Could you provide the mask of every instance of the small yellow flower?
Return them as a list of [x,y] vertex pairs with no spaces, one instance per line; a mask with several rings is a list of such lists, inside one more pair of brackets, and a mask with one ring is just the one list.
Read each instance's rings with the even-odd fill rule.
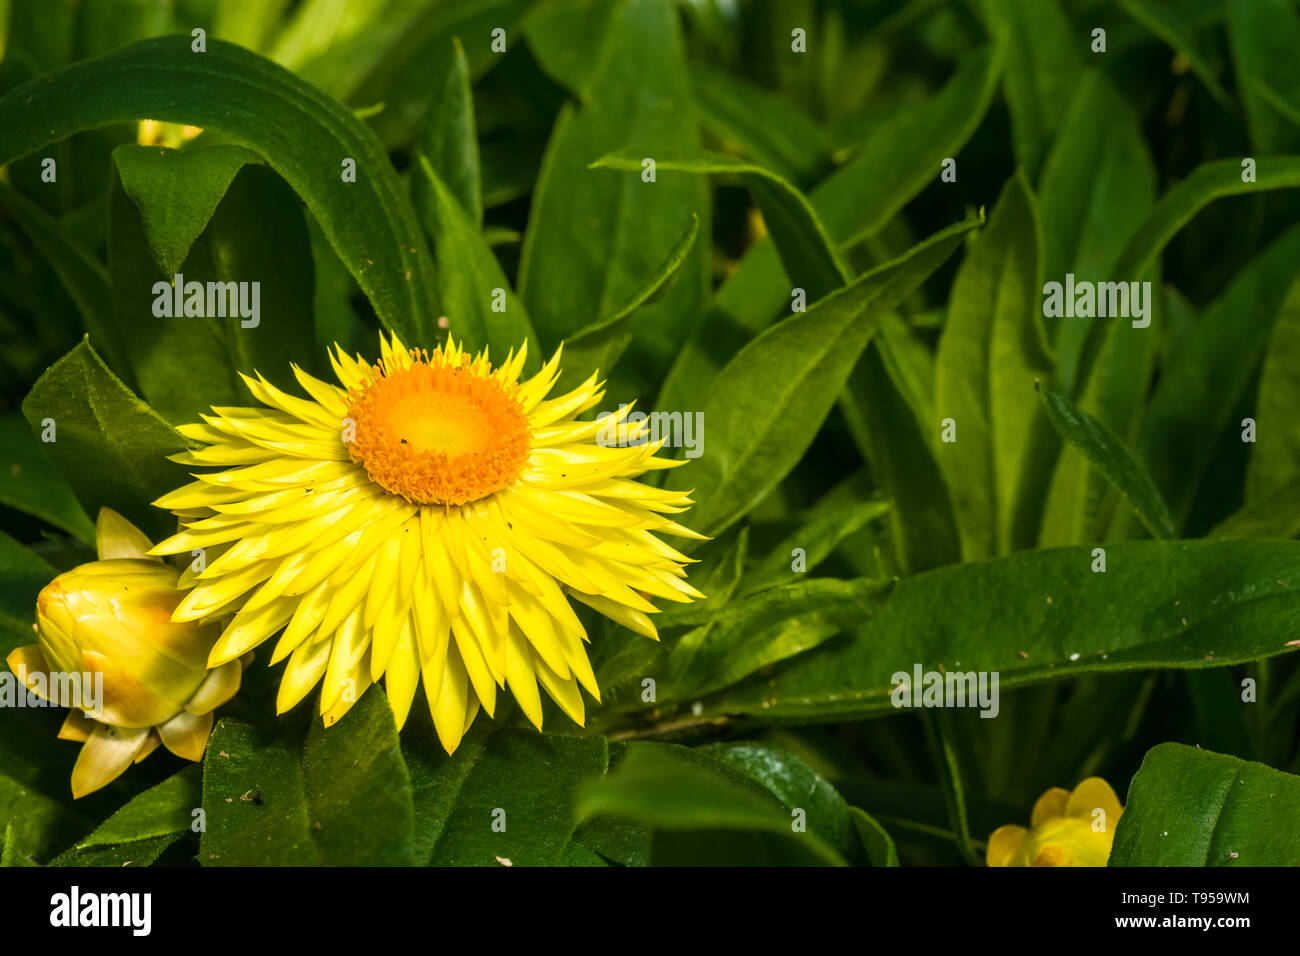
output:
[[1051,788],[1041,796],[1033,808],[1030,830],[1014,824],[1000,827],[989,838],[986,859],[988,866],[1056,866],[1099,867],[1107,864],[1113,841],[1115,826],[1124,810],[1111,786],[1100,777],[1092,777],[1083,781],[1071,792],[1061,788]]
[[[409,349],[394,336],[382,339],[378,363],[335,350],[330,359],[341,387],[292,370],[309,399],[286,394],[260,376],[243,379],[263,408],[220,408],[180,432],[206,446],[172,459],[204,470],[188,485],[154,502],[181,517],[183,530],[154,549],[155,555],[206,551],[206,569],[183,574],[181,586],[192,588],[173,615],[176,621],[205,621],[235,613],[209,657],[213,667],[235,659],[279,633],[270,663],[287,660],[276,707],[283,713],[321,684],[320,711],[327,726],[339,720],[371,683],[382,679],[399,728],[405,721],[421,683],[443,748],[453,752],[481,708],[492,716],[500,689],[508,689],[532,724],[542,726],[541,690],[579,725],[584,721],[583,689],[599,701],[599,691],[584,645],[588,635],[569,602],[576,600],[638,633],[656,639],[653,597],[682,603],[703,596],[685,580],[688,559],[658,536],[702,537],[671,519],[692,504],[687,494],[634,481],[645,472],[683,464],[655,457],[663,440],[646,441],[646,422],[627,423],[627,407],[603,420],[579,420],[604,394],[595,374],[570,392],[548,398],[560,375],[559,352],[536,374],[522,382],[523,350],[494,367],[484,353],[473,357],[451,341],[430,351]],[[621,430],[618,443],[603,437]]]
[[240,687],[244,661],[237,660],[212,671],[206,670],[207,658],[220,633],[217,624],[174,623],[171,618],[184,593],[177,589],[179,571],[148,553],[152,542],[117,512],[102,508],[95,527],[99,559],[57,576],[37,597],[37,644],[14,649],[6,663],[29,691],[50,703],[73,708],[58,736],[84,743],[72,773],[72,792],[77,799],[104,786],[162,745],[184,759],[200,761],[213,724],[213,710],[233,697]]

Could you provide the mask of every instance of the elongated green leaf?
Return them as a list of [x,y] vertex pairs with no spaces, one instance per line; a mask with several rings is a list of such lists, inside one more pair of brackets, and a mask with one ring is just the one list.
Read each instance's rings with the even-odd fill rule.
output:
[[577,738],[512,729],[494,731],[480,721],[451,756],[442,753],[430,730],[421,727],[414,746],[408,745],[417,814],[416,861],[428,865],[541,866],[558,864],[574,830],[571,794],[580,782],[604,775],[609,760],[604,738]]
[[887,312],[882,319],[882,334],[872,341],[851,375],[840,405],[852,436],[882,491],[894,501],[895,509],[890,517],[893,565],[904,572],[923,570],[960,560],[960,544],[951,494],[936,460],[932,438],[938,418],[934,413],[933,356],[929,347],[919,342],[900,316]]
[[873,866],[888,867],[899,867],[900,863],[897,849],[892,838],[883,826],[873,818],[857,807],[849,807],[850,816],[866,849],[869,860]]
[[204,865],[409,865],[414,861],[412,847],[414,824],[412,790],[389,705],[379,688],[371,688],[336,725],[327,730],[315,719],[300,754],[297,735],[286,730],[273,734],[230,719],[220,720],[209,741],[204,763],[203,802],[208,824],[201,841],[200,862]]
[[[135,203],[128,199],[124,189],[112,188],[108,240],[117,340],[142,394],[158,412],[174,422],[194,421],[212,405],[247,404],[248,393],[238,374],[259,372],[279,387],[295,388],[291,362],[314,372],[323,358],[302,346],[313,341],[312,297],[314,288],[310,242],[300,201],[283,180],[256,163],[237,172],[218,208],[185,220],[169,219],[169,242],[188,251],[176,273],[167,273],[157,264],[148,232],[149,216],[140,211],[173,204],[170,176],[157,179],[165,187],[155,192],[148,177],[139,184]],[[174,288],[176,274],[182,275],[182,289]]]
[[78,502],[67,482],[61,477],[44,452],[42,442],[33,434],[30,426],[19,412],[0,415],[0,503],[23,511],[64,530],[87,542],[93,542],[94,525]]
[[[802,809],[805,813],[805,824],[841,853],[850,863],[869,862],[873,865],[888,865],[889,853],[893,853],[893,865],[897,865],[897,857],[888,834],[863,811],[851,808],[835,788],[797,756],[774,746],[752,742],[711,745],[699,748],[698,752],[713,758],[761,784],[774,794],[789,810]],[[870,841],[864,847],[863,825],[871,832]]]
[[1300,132],[1275,111],[1261,91],[1264,86],[1291,102],[1300,101],[1300,75],[1293,52],[1300,44],[1300,13],[1286,0],[1256,0],[1250,4],[1231,3],[1226,5],[1228,36],[1237,82],[1238,92],[1244,107],[1252,144],[1257,152],[1265,155],[1300,150]]
[[1105,572],[1092,570],[1102,558],[1086,546],[1022,552],[1004,558],[937,569],[900,580],[881,610],[862,626],[780,666],[775,673],[752,678],[704,701],[699,718],[738,713],[765,720],[837,720],[896,712],[890,699],[897,672],[911,675],[915,666],[931,671],[998,673],[1000,691],[1024,684],[1090,672],[1158,667],[1189,668],[1220,666],[1285,653],[1300,606],[1300,541],[1142,541],[1118,543],[1105,548]]
[[[350,111],[282,68],[234,45],[210,39],[205,53],[192,53],[189,35],[146,40],[17,87],[0,99],[0,114],[7,118],[0,132],[0,166],[82,130],[146,118],[195,125],[220,131],[234,142],[255,151],[300,194],[386,325],[413,341],[432,341],[437,313],[432,291],[430,258],[413,213],[380,143]],[[356,162],[356,182],[343,179],[345,161]]]
[[47,370],[23,401],[23,413],[36,435],[52,434],[54,440],[44,444],[45,450],[75,493],[88,514],[97,514],[100,506],[112,507],[144,529],[160,534],[168,530],[164,517],[147,503],[186,482],[185,468],[166,460],[166,456],[186,449],[187,441],[125,387],[87,343],[83,342]]
[[1206,533],[1206,537],[1223,538],[1243,538],[1254,537],[1277,538],[1291,538],[1300,535],[1300,479],[1272,490],[1249,502],[1239,510],[1226,518]]
[[[693,177],[668,177],[655,182],[588,169],[588,164],[611,151],[625,148],[649,156],[697,146],[676,12],[667,0],[620,2],[607,25],[587,103],[566,105],[557,120],[536,186],[519,269],[518,289],[546,349],[611,313],[629,299],[658,266],[692,212],[700,216],[702,233],[710,234],[705,183]],[[702,245],[691,252],[674,287],[659,304],[640,310],[631,322],[643,364],[638,386],[644,388],[658,379],[702,305],[707,287],[706,249]],[[619,374],[633,375],[638,371],[627,366]]]
[[1283,773],[1268,766],[1175,743],[1163,743],[1148,751],[1130,787],[1124,812],[1117,825],[1109,866],[1294,866],[1300,863],[1300,831],[1293,824],[1300,811],[1300,777]]
[[1035,201],[1022,174],[1008,182],[985,230],[972,247],[955,280],[948,317],[939,345],[935,376],[936,414],[955,423],[955,441],[936,442],[936,456],[948,482],[961,535],[963,556],[970,559],[1003,553],[1028,543],[1045,479],[1037,472],[1047,424],[1033,397],[1034,382],[1053,374],[1042,331],[1038,223]]
[[978,865],[978,859],[971,845],[971,837],[964,778],[954,743],[950,719],[944,711],[924,713],[928,741],[933,755],[944,796],[949,821],[959,852],[968,865]]
[[382,21],[341,43],[335,43],[305,63],[298,72],[305,80],[328,90],[347,102],[364,106],[383,104],[383,108],[368,121],[388,150],[398,149],[410,142],[414,131],[430,108],[439,90],[429,77],[442,76],[449,67],[452,37],[461,38],[472,76],[478,77],[504,59],[493,32],[499,29],[505,32],[507,54],[518,44],[517,21],[529,5],[529,0],[475,0],[469,3],[444,3],[423,1],[382,6],[361,3],[356,6],[381,15]]
[[1176,52],[1185,55],[1192,70],[1216,99],[1227,107],[1230,103],[1229,97],[1219,81],[1215,71],[1208,61],[1194,33],[1195,24],[1187,22],[1186,7],[1150,0],[1120,0],[1121,8],[1169,46]]
[[883,581],[815,579],[771,587],[750,597],[735,600],[697,622],[714,626],[693,632],[677,644],[669,659],[667,672],[661,683],[659,701],[682,701],[714,692],[770,665],[813,648],[848,627],[854,626],[877,609],[887,588]]
[[618,6],[605,0],[553,0],[533,5],[524,16],[520,25],[532,52],[545,72],[552,78],[575,94],[585,96],[595,77],[600,64],[600,48],[611,18],[618,14]]
[[57,220],[16,190],[0,182],[0,200],[52,266],[77,308],[86,331],[92,335],[110,357],[117,361],[110,321],[112,308],[107,269],[72,238]]
[[[1044,277],[1064,284],[1067,273],[1074,273],[1076,281],[1108,281],[1125,239],[1139,226],[1152,206],[1156,190],[1155,171],[1136,114],[1098,69],[1084,73],[1058,137],[1046,160],[1039,190],[1044,249]],[[1048,334],[1056,345],[1061,366],[1060,377],[1066,391],[1071,394],[1079,351],[1097,319],[1060,317],[1052,319]]]
[[1282,305],[1267,346],[1260,378],[1256,411],[1257,439],[1251,449],[1246,482],[1246,499],[1256,500],[1300,476],[1300,423],[1296,422],[1295,409],[1300,406],[1300,282],[1293,282]]
[[113,157],[124,190],[139,209],[145,236],[157,267],[169,278],[179,270],[194,242],[203,231],[243,165],[260,161],[256,153],[237,145],[215,145],[199,145],[183,150],[127,145],[114,150]]
[[[975,131],[992,100],[1002,68],[1002,46],[979,50],[965,59],[940,92],[917,107],[904,110],[871,134],[853,159],[809,193],[810,202],[834,243],[841,249],[857,244],[878,232],[896,213],[941,173],[940,159],[955,156]],[[712,380],[736,350],[790,306],[793,283],[785,272],[773,241],[766,239],[755,244],[719,290],[708,312],[678,356],[660,392],[659,407],[676,408],[698,407]]]
[[1151,402],[1142,442],[1143,457],[1178,522],[1186,519],[1195,492],[1213,457],[1215,440],[1226,428],[1241,427],[1229,418],[1250,383],[1283,306],[1300,254],[1300,228],[1292,228],[1241,272],[1219,299],[1207,308],[1194,332],[1164,370]]
[[876,327],[879,314],[893,307],[937,269],[978,221],[972,219],[936,234],[899,259],[861,277],[853,284],[763,333],[736,355],[714,382],[704,405],[707,436],[704,454],[686,476],[674,475],[669,480],[676,487],[695,487],[700,504],[693,520],[705,533],[716,534],[741,517],[780,481],[806,450]]
[[168,847],[194,828],[198,819],[195,814],[201,804],[201,772],[199,766],[191,766],[134,797],[93,831],[53,861],[56,866],[97,866],[148,865]]
[[[643,824],[655,830],[650,853],[650,863],[723,862],[717,857],[710,858],[717,834],[735,830],[747,835],[745,840],[733,839],[722,844],[735,853],[723,858],[730,862],[795,862],[843,865],[843,858],[814,830],[796,831],[793,815],[769,789],[752,782],[747,787],[734,771],[724,772],[725,765],[696,752],[665,744],[631,743],[620,763],[605,779],[588,784],[580,791],[576,812],[580,820],[607,815]],[[689,839],[674,838],[673,834],[689,834]]]
[[460,204],[470,222],[476,227],[482,223],[481,176],[469,64],[459,38],[453,38],[449,66],[442,80],[441,88],[425,118],[424,127],[417,133],[416,149],[428,159],[430,165]]
[[1088,49],[1089,35],[1071,25],[1058,0],[984,0],[983,7],[994,31],[1005,35],[1012,48],[1020,53],[1008,58],[1004,85],[1011,114],[1013,138],[1017,162],[1031,172],[1037,169],[1062,117],[1060,105],[1068,99],[1082,72],[1082,59]]
[[1095,420],[1069,401],[1064,394],[1048,385],[1040,385],[1039,391],[1049,418],[1062,437],[1081,452],[1086,459],[1094,464],[1130,504],[1141,521],[1155,538],[1173,538],[1176,530],[1164,501],[1151,478],[1119,440]]
[[592,371],[597,370],[608,373],[631,341],[630,319],[639,308],[662,298],[675,280],[696,240],[699,229],[699,217],[692,214],[689,225],[681,237],[670,250],[662,263],[629,300],[610,315],[579,331],[566,341],[564,353],[566,370],[559,385],[575,387]]
[[[810,571],[831,554],[842,540],[870,522],[890,512],[892,505],[890,501],[854,501],[839,506],[828,496],[806,515],[806,519],[799,528],[783,539],[743,577],[740,586],[741,593],[751,593],[775,584],[791,581],[804,571]],[[796,560],[800,560],[800,570],[796,571],[791,567]],[[796,557],[795,548],[800,552]]]
[[201,774],[198,765],[185,769],[135,797],[86,837],[77,842],[78,848],[130,842],[146,838],[176,834],[190,830],[194,821],[193,810],[199,808],[201,800]]
[[[797,287],[805,289],[809,301],[815,301],[846,284],[851,275],[808,201],[794,186],[769,170],[736,157],[699,150],[695,152],[660,152],[652,157],[657,171],[676,171],[700,174],[735,174],[743,180],[762,212],[785,269]],[[605,156],[593,163],[592,167],[641,171],[643,159],[639,154],[624,150]]]
[[1115,279],[1138,279],[1160,254],[1171,238],[1205,206],[1214,200],[1228,196],[1300,186],[1300,156],[1267,156],[1256,160],[1254,181],[1244,181],[1243,160],[1227,159],[1203,164],[1164,194],[1128,240],[1119,256],[1115,270]]
[[517,351],[527,341],[530,351],[527,370],[535,369],[541,362],[541,348],[522,300],[514,293],[497,260],[468,213],[443,182],[426,157],[417,151],[412,176],[416,204],[433,244],[439,267],[438,277],[440,297],[448,316],[450,333],[457,341],[474,350],[487,347],[497,361],[503,361],[510,351]]
[[691,69],[691,88],[705,125],[728,146],[736,145],[741,153],[785,179],[797,184],[813,183],[828,164],[829,142],[825,133],[809,116],[780,98],[732,74],[695,63]]

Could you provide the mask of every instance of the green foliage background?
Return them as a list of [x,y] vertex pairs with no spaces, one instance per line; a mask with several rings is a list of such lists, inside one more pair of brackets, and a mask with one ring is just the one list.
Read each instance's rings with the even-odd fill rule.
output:
[[[0,709],[0,818],[3,864],[573,864],[720,863],[979,864],[989,831],[1026,818],[1040,792],[1099,773],[1128,797],[1111,864],[1259,865],[1300,863],[1300,669],[1287,651],[1300,629],[1300,283],[1300,73],[1300,12],[1290,0],[182,0],[0,0],[0,652],[30,642],[35,593],[57,572],[92,558],[93,514],[110,505],[157,536],[172,520],[147,503],[186,478],[166,457],[186,444],[173,427],[213,405],[247,404],[240,369],[292,388],[290,361],[322,373],[327,343],[374,354],[380,327],[432,344],[446,315],[454,335],[499,354],[528,337],[534,364],[564,340],[567,376],[607,375],[609,401],[705,414],[704,456],[667,479],[697,490],[689,524],[711,535],[691,578],[710,599],[664,612],[657,645],[589,615],[602,701],[580,729],[554,711],[539,735],[515,711],[479,721],[453,757],[441,752],[422,706],[400,737],[377,687],[329,732],[304,709],[273,718],[276,671],[257,663],[215,730],[201,768],[159,755],[75,805],[67,789],[76,747],[54,740],[60,714]],[[178,271],[196,280],[263,280],[262,325],[152,318],[152,283]],[[890,675],[913,667],[999,672],[1003,694],[997,720],[970,710],[896,712]],[[1070,273],[1089,281],[1150,281],[1155,291],[1149,328],[1114,319],[1042,319],[1042,284]],[[135,144],[143,118],[204,129],[177,150]],[[45,417],[58,421],[57,443],[37,439]],[[57,182],[41,181],[43,158],[56,159]],[[341,182],[342,159],[356,160],[356,183]]]

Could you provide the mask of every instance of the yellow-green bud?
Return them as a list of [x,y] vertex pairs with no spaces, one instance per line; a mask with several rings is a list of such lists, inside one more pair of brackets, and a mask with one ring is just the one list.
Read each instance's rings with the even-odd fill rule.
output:
[[37,601],[38,643],[51,670],[67,674],[103,674],[103,701],[95,718],[118,727],[147,728],[164,722],[182,710],[206,678],[206,658],[220,631],[216,624],[174,623],[170,616],[184,594],[176,589],[178,571],[160,561],[145,559],[113,559],[91,562],[59,576],[41,591]]
[[53,704],[73,707],[58,736],[85,743],[72,773],[72,791],[77,798],[104,786],[161,745],[183,758],[201,760],[213,723],[213,711],[237,693],[249,655],[208,670],[208,657],[220,634],[219,622],[173,622],[172,615],[185,593],[177,588],[178,570],[147,553],[152,546],[146,536],[114,511],[102,508],[96,527],[99,559],[58,576],[39,593],[36,610],[38,643],[13,650],[6,661],[30,693]]

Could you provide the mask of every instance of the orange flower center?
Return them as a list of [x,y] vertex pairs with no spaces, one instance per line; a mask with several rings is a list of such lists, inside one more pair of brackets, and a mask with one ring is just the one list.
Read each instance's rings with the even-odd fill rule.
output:
[[402,369],[376,367],[374,376],[360,389],[351,390],[348,416],[356,425],[348,450],[352,460],[363,465],[370,477],[386,490],[416,504],[460,505],[486,497],[510,484],[521,473],[531,449],[529,422],[516,398],[494,380],[475,373],[475,369],[438,361],[442,356],[436,351],[432,362],[418,355],[414,364]]

